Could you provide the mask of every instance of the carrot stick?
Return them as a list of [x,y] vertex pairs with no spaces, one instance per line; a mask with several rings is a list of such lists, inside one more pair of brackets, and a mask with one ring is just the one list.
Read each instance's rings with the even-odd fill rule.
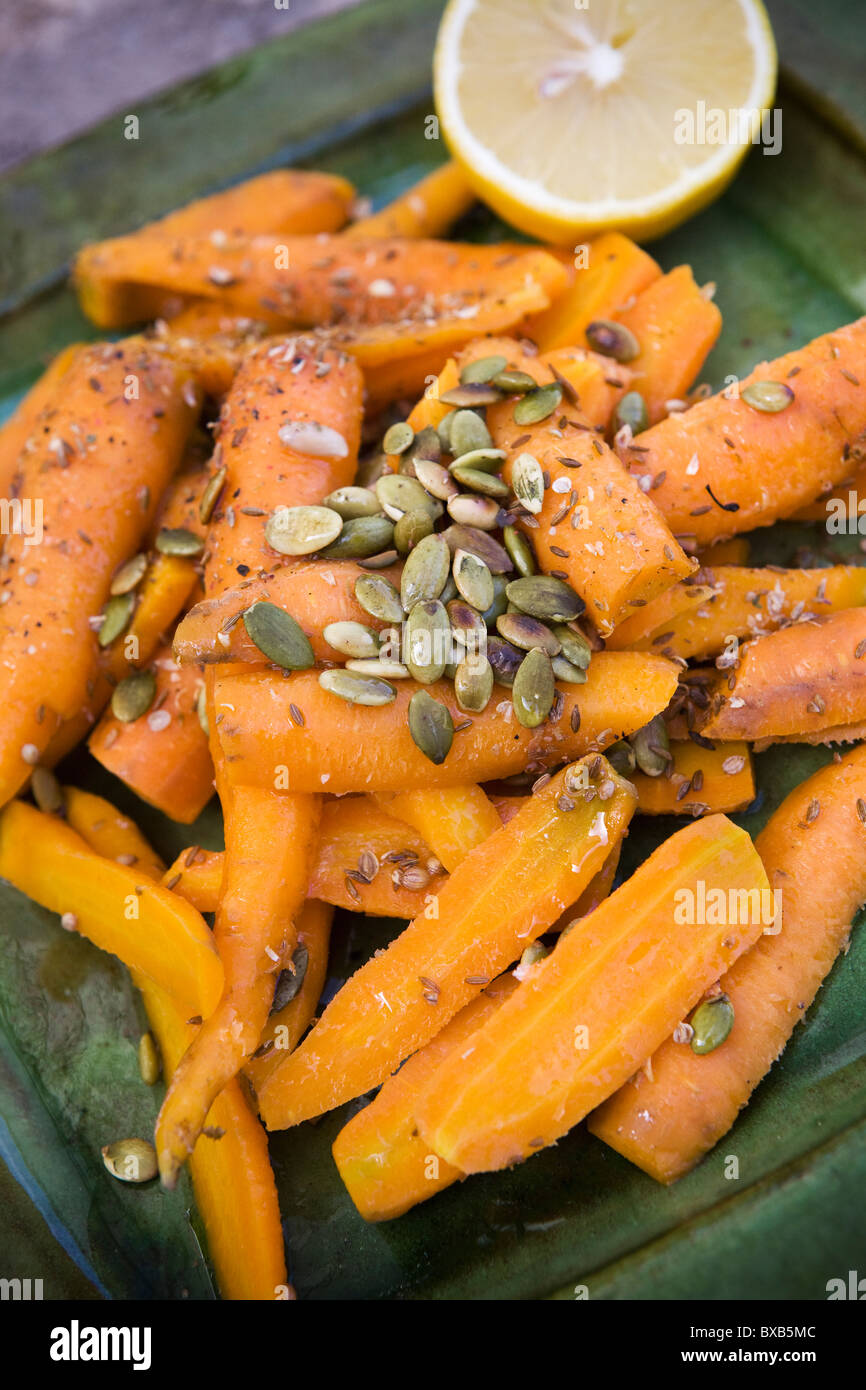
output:
[[[866,321],[864,317],[772,362],[759,364],[740,385],[738,394],[722,392],[656,424],[619,452],[633,473],[643,479],[674,533],[700,546],[787,517],[850,473],[866,424],[866,402],[860,383],[866,374]],[[788,405],[774,413],[752,407],[745,396],[750,387],[768,381],[793,394]]]
[[759,937],[762,921],[723,925],[677,919],[714,915],[677,911],[684,894],[693,903],[701,892],[742,893],[768,891],[766,874],[747,834],[719,815],[690,824],[662,844],[610,898],[559,941],[554,952],[534,966],[518,991],[475,1032],[471,1049],[453,1053],[439,1070],[415,1111],[420,1134],[433,1151],[464,1172],[491,1171],[522,1161],[541,1148],[557,1141],[640,1067],[711,984]]
[[673,761],[667,774],[653,777],[637,771],[630,778],[638,794],[638,810],[645,814],[700,814],[741,811],[755,799],[755,785],[751,751],[746,743],[728,743],[717,749],[709,749],[691,742],[674,742],[669,746]]
[[839,485],[823,493],[812,502],[793,513],[791,519],[798,521],[821,522],[831,531],[833,524],[845,530],[852,521],[857,524],[864,513],[863,500],[866,496],[866,464],[857,460],[854,454],[850,471]]
[[[154,287],[140,281],[135,271],[136,258],[147,259],[149,243],[156,241],[171,247],[186,238],[200,236],[210,241],[212,262],[218,263],[225,246],[237,238],[266,232],[299,234],[335,231],[345,222],[355,190],[343,179],[323,173],[278,169],[192,203],[126,237],[96,243],[83,248],[76,261],[74,279],[83,311],[99,327],[109,329],[164,316],[177,306],[158,282]],[[133,273],[123,274],[131,259]],[[118,262],[118,245],[124,249]]]
[[670,1183],[690,1170],[729,1129],[754,1090],[782,1052],[839,954],[846,948],[853,916],[866,898],[864,843],[866,829],[858,809],[866,798],[866,747],[848,752],[839,763],[826,766],[795,788],[773,815],[755,841],[772,889],[780,895],[781,929],[762,935],[719,982],[733,1007],[734,1025],[727,1039],[710,1053],[698,1055],[686,1044],[667,1039],[652,1056],[652,1063],[589,1118],[592,1132],[660,1182]]
[[284,1006],[272,1010],[264,1029],[259,1047],[245,1065],[244,1073],[255,1090],[286,1053],[294,1050],[314,1019],[327,974],[328,952],[333,909],[330,905],[310,899],[301,910],[297,919],[298,944],[293,962],[296,971],[303,970],[303,976],[297,992]]
[[442,236],[475,203],[475,195],[459,166],[452,160],[434,170],[377,212],[360,219],[344,230],[347,237],[388,237],[433,238]]
[[[423,1046],[530,942],[545,931],[577,897],[627,828],[634,806],[634,792],[601,759],[564,770],[529,800],[518,815],[464,858],[438,895],[436,916],[418,916],[396,940],[357,971],[329,1005],[319,1023],[298,1050],[283,1061],[259,1089],[260,1112],[268,1128],[284,1128],[331,1109],[381,1083],[408,1054]],[[605,795],[571,800],[565,789],[577,784]]]
[[0,745],[0,801],[5,801],[21,787],[63,720],[77,716],[86,703],[88,682],[97,674],[97,643],[89,620],[100,612],[115,568],[135,552],[148,526],[157,499],[180,458],[199,403],[188,379],[169,359],[155,357],[142,341],[133,340],[79,352],[60,384],[57,402],[50,410],[48,450],[31,455],[21,476],[21,496],[41,499],[44,535],[40,548],[31,550],[29,536],[9,535],[5,549],[6,563],[0,624],[0,685],[5,713],[3,741]]
[[788,623],[866,604],[866,567],[842,565],[810,570],[765,569],[727,565],[717,568],[705,567],[685,582],[670,589],[627,618],[607,640],[609,649],[653,650],[687,660],[702,660],[717,655],[734,639],[757,637]]
[[426,842],[447,871],[451,872],[473,850],[501,826],[500,816],[480,787],[473,784],[443,788],[421,789],[378,798],[383,809],[412,826]]
[[574,270],[571,284],[549,309],[531,317],[525,325],[525,332],[544,350],[562,346],[586,346],[585,329],[590,322],[599,318],[609,318],[628,304],[660,276],[660,268],[651,257],[627,237],[615,232],[602,234],[588,244],[588,263]]
[[[562,714],[532,731],[517,724],[510,714],[510,702],[493,699],[468,727],[455,733],[452,747],[442,765],[433,765],[413,742],[407,723],[408,702],[419,686],[408,678],[395,683],[396,699],[386,706],[362,707],[345,703],[319,685],[315,672],[299,672],[284,680],[265,672],[217,674],[215,688],[216,709],[226,716],[215,729],[230,781],[294,792],[402,791],[461,785],[514,775],[532,764],[556,763],[604,747],[641,727],[666,706],[676,689],[677,668],[665,658],[644,653],[595,653],[584,685],[561,685]],[[455,725],[463,719],[449,682],[441,681],[423,688],[448,707]],[[301,713],[304,722],[300,727],[292,720],[291,704]]]
[[351,1119],[339,1133],[331,1149],[341,1177],[357,1210],[364,1219],[371,1222],[393,1219],[464,1177],[462,1173],[431,1152],[428,1144],[419,1136],[413,1114],[438,1070],[514,992],[519,981],[510,973],[500,976],[460,1010],[450,1022],[395,1073],[386,1080],[373,1101]]
[[164,866],[136,826],[130,819],[123,815],[106,799],[81,789],[68,786],[63,789],[64,808],[67,822],[93,850],[107,858],[134,868],[137,875],[144,875],[149,879],[160,881],[165,873]]
[[[459,353],[458,362],[461,367],[480,358],[496,353],[506,356],[508,368],[528,373],[540,386],[558,381],[563,387],[562,408],[546,421],[548,427],[556,424],[563,412],[573,419],[579,411],[579,418],[599,431],[606,427],[617,403],[631,384],[632,376],[629,368],[580,347],[562,347],[535,354],[527,349],[527,345],[512,338],[494,337],[476,339]],[[490,412],[491,421],[511,419],[512,404],[507,406],[494,407]],[[440,384],[440,390],[448,389]]]
[[748,566],[751,550],[751,543],[747,537],[735,537],[724,541],[718,541],[697,552],[696,557],[701,565],[709,568],[733,566]]
[[651,425],[667,416],[667,402],[684,398],[696,379],[721,330],[722,318],[718,308],[695,283],[690,266],[682,265],[656,279],[639,293],[632,307],[613,315],[634,334],[640,346],[640,354],[628,364],[633,372],[633,387],[643,396]]
[[37,447],[34,431],[37,422],[43,411],[50,407],[57,393],[57,388],[81,349],[81,344],[70,344],[55,357],[12,414],[0,427],[0,498],[12,498],[16,478],[22,466],[22,454]]

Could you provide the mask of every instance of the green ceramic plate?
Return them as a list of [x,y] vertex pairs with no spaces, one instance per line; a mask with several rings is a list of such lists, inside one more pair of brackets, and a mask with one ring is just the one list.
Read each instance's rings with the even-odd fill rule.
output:
[[[293,1279],[304,1298],[572,1298],[579,1284],[594,1298],[824,1298],[826,1281],[864,1264],[866,1152],[866,936],[856,934],[793,1042],[736,1127],[700,1167],[671,1190],[663,1190],[580,1129],[513,1172],[470,1179],[394,1223],[367,1228],[347,1200],[329,1155],[332,1139],[352,1108],[275,1138],[272,1144]],[[340,171],[380,203],[446,157],[441,143],[425,138],[431,51],[441,5],[434,0],[374,0],[243,57],[140,108],[140,140],[126,142],[121,116],[0,179],[0,399],[8,410],[54,350],[74,338],[91,335],[63,281],[69,257],[80,242],[122,230],[260,168],[296,161]],[[139,1082],[134,1047],[143,1025],[135,995],[120,964],[58,928],[57,919],[0,885],[0,1144],[5,1243],[3,1276],[43,1278],[45,1297],[211,1298],[213,1287],[187,1190],[124,1189],[104,1175],[98,1148],[121,1133],[148,1132],[160,1098]],[[653,248],[665,268],[689,260],[700,280],[715,280],[726,326],[705,374],[714,384],[866,311],[866,97],[862,81],[866,28],[856,5],[824,0],[818,20],[809,0],[771,4],[783,61],[783,152],[775,159],[754,151],[726,197]],[[109,795],[136,814],[167,859],[186,842],[219,845],[219,817],[211,808],[190,833],[143,807],[83,753],[77,753],[68,778]],[[741,821],[755,831],[786,792],[826,758],[826,753],[788,747],[759,757],[760,806]],[[336,927],[329,992],[393,931],[394,926],[344,915]],[[803,545],[829,554],[828,537],[810,528],[787,525],[759,538],[757,560],[789,561]],[[644,821],[628,841],[628,869],[674,827]],[[466,237],[498,237],[502,227],[480,210],[460,230]],[[739,1159],[739,1179],[724,1177],[730,1154]]]

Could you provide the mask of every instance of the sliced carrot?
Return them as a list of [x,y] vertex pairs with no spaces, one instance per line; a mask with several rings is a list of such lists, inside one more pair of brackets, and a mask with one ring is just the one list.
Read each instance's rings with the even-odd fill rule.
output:
[[328,952],[333,911],[332,906],[310,899],[297,916],[297,945],[293,962],[294,970],[303,969],[303,977],[296,994],[282,1007],[272,1011],[264,1028],[259,1047],[245,1065],[244,1072],[255,1090],[286,1053],[294,1050],[314,1019],[327,974]]
[[[866,321],[864,317],[772,362],[759,364],[734,393],[730,388],[660,422],[620,449],[621,456],[634,474],[642,478],[675,534],[700,546],[787,517],[850,474],[866,425],[866,400],[860,384],[866,374]],[[767,381],[792,394],[789,405],[774,412],[756,408],[748,403],[749,388]]]
[[701,565],[710,568],[725,566],[748,566],[751,550],[751,544],[748,537],[734,537],[727,540],[715,542],[697,553],[696,557]]
[[666,775],[652,777],[638,771],[630,775],[638,795],[638,810],[646,814],[702,814],[739,811],[749,805],[755,798],[755,783],[751,751],[746,743],[727,743],[716,749],[708,748],[688,742],[671,742],[670,749],[673,760]]
[[571,285],[549,309],[530,318],[525,325],[526,334],[544,350],[562,346],[586,346],[585,329],[590,322],[599,318],[608,318],[623,309],[662,274],[659,265],[629,238],[615,232],[603,234],[578,250],[587,252],[586,265],[581,264],[573,273]]
[[694,281],[691,267],[683,265],[659,277],[639,293],[633,305],[613,316],[633,333],[640,347],[640,354],[628,364],[633,374],[633,388],[642,394],[651,425],[667,416],[667,401],[684,399],[721,331],[722,317],[718,308]]
[[474,849],[501,826],[500,815],[479,786],[472,784],[445,788],[421,789],[389,796],[385,794],[378,798],[384,810],[412,826],[429,846],[447,871],[451,872]]
[[442,236],[475,203],[475,195],[459,166],[452,160],[434,170],[377,212],[366,216],[351,224],[343,234],[349,237],[390,237],[433,238]]
[[85,841],[94,850],[105,857],[134,868],[137,874],[159,882],[165,871],[164,866],[132,820],[122,814],[106,799],[79,788],[68,786],[63,789],[64,808],[67,822]]
[[[563,771],[531,798],[517,816],[466,856],[437,896],[435,910],[415,919],[390,946],[367,962],[339,992],[305,1042],[273,1072],[259,1091],[260,1113],[270,1129],[287,1127],[330,1109],[378,1085],[410,1054],[430,1040],[448,1021],[576,899],[626,829],[634,808],[634,791],[599,758],[597,771],[584,764]],[[559,804],[567,787],[577,784],[606,793],[587,801],[581,792],[568,811]]]
[[[628,367],[579,347],[562,347],[539,353],[530,352],[527,345],[512,338],[495,336],[475,340],[460,352],[457,360],[460,367],[494,353],[506,356],[508,368],[525,372],[541,386],[559,382],[563,389],[561,411],[556,411],[546,422],[548,427],[556,425],[563,412],[571,418],[578,418],[598,431],[606,428],[617,403],[631,384],[631,373]],[[512,401],[508,406],[498,406],[488,410],[488,419],[501,425],[511,418]]]
[[761,921],[727,925],[700,923],[701,911],[687,912],[679,905],[699,901],[701,891],[719,893],[727,903],[730,893],[769,891],[766,874],[747,833],[718,815],[690,824],[662,844],[610,898],[559,941],[553,953],[533,966],[519,990],[474,1034],[471,1049],[453,1053],[440,1069],[415,1111],[420,1133],[433,1151],[466,1173],[506,1167],[557,1141],[640,1067],[699,998],[762,932]]
[[191,904],[201,913],[213,913],[217,909],[224,871],[224,851],[205,850],[197,846],[190,846],[180,852],[175,860],[162,876],[163,885]]
[[37,421],[44,410],[50,406],[55,397],[57,387],[64,377],[81,349],[81,344],[71,344],[58,354],[30,389],[15,411],[0,427],[0,498],[12,498],[16,478],[22,466],[22,455],[39,447],[33,432]]
[[848,530],[852,522],[858,526],[864,511],[864,500],[866,496],[866,464],[859,459],[861,449],[852,452],[852,466],[842,482],[836,487],[823,493],[812,502],[794,512],[791,519],[798,521],[821,522],[831,531],[834,526]]
[[[513,717],[510,700],[494,698],[469,726],[455,733],[452,748],[441,765],[433,765],[413,742],[407,722],[408,702],[419,687],[411,680],[397,681],[395,701],[383,707],[362,707],[346,703],[320,686],[315,672],[299,672],[286,679],[263,672],[216,674],[215,705],[224,718],[215,729],[230,781],[295,792],[404,791],[481,782],[522,772],[529,763],[558,763],[591,750],[599,751],[642,726],[666,707],[676,688],[678,668],[665,658],[649,654],[598,652],[590,664],[586,684],[558,686],[562,701],[561,716],[532,730],[520,726]],[[447,706],[456,725],[463,720],[450,683],[443,681],[424,687],[433,697]],[[304,719],[299,727],[291,717],[292,704]]]
[[860,747],[815,773],[787,796],[754,843],[781,906],[781,924],[760,937],[719,982],[733,1007],[734,1023],[728,1038],[710,1053],[698,1055],[686,1044],[667,1039],[653,1055],[651,1064],[590,1117],[589,1130],[660,1182],[672,1182],[691,1169],[729,1129],[754,1090],[782,1052],[848,940],[853,916],[866,898],[866,827],[858,809],[866,802],[866,748]]

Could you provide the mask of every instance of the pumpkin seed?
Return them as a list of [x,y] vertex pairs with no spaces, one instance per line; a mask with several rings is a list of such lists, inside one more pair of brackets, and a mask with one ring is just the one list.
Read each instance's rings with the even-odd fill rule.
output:
[[496,618],[507,611],[508,602],[506,592],[507,581],[500,575],[493,575],[494,597],[492,603],[482,614],[486,626],[490,629],[495,629]]
[[428,493],[440,500],[446,501],[457,494],[458,488],[447,469],[440,464],[426,459],[418,459],[415,463],[415,476]]
[[199,518],[202,524],[207,524],[210,520],[215,509],[219,495],[225,483],[228,469],[224,466],[218,469],[209,479],[202,493],[199,503]]
[[507,457],[506,450],[491,447],[481,447],[470,451],[455,458],[450,467],[450,473],[455,474],[458,468],[471,468],[485,473],[498,474],[503,460]]
[[357,622],[351,621],[339,621],[325,625],[322,634],[325,640],[335,651],[352,658],[368,658],[377,655],[379,644],[377,634],[371,629]]
[[626,425],[631,429],[632,435],[637,435],[648,428],[649,422],[647,407],[643,396],[637,391],[629,391],[618,402],[614,415],[614,423],[616,431]]
[[741,398],[754,409],[764,413],[777,413],[788,407],[795,399],[793,390],[786,384],[770,380],[763,380],[752,383],[741,391]]
[[666,726],[662,715],[657,715],[645,726],[630,736],[629,740],[634,750],[638,768],[647,775],[653,777],[660,776],[667,768],[671,757],[665,755],[669,748],[669,740]]
[[400,554],[406,555],[423,539],[434,531],[434,522],[427,511],[414,510],[404,513],[396,522],[394,530],[394,544]]
[[532,454],[524,452],[518,455],[512,467],[512,487],[515,494],[526,510],[533,514],[539,513],[543,508],[545,485],[543,472],[538,461]]
[[514,580],[509,583],[506,590],[509,601],[515,604],[522,612],[546,622],[566,623],[575,619],[585,610],[585,603],[566,582],[549,575],[535,575]]
[[404,453],[413,444],[415,437],[414,429],[406,421],[392,424],[386,432],[382,442],[382,446],[385,453],[391,455],[398,455]]
[[493,447],[492,438],[485,422],[478,414],[471,410],[459,410],[454,415],[450,429],[450,451],[456,459],[468,453]]
[[162,528],[157,535],[155,542],[155,548],[162,554],[190,557],[200,554],[204,551],[204,539],[186,528]]
[[485,709],[491,697],[494,683],[494,675],[492,667],[486,657],[476,655],[460,662],[453,678],[456,699],[461,710],[473,713],[479,713]]
[[312,506],[290,507],[281,506],[274,511],[265,524],[264,533],[267,544],[279,553],[294,556],[314,553],[340,536],[343,525],[343,519],[338,511],[324,506]]
[[728,1038],[734,1023],[734,1008],[727,994],[721,994],[699,1005],[689,1021],[694,1031],[690,1043],[692,1051],[699,1055],[706,1055],[720,1046]]
[[486,644],[487,630],[481,614],[472,605],[459,598],[450,601],[446,607],[452,631],[461,648],[460,659],[462,660],[464,649],[479,653],[482,649],[482,644]]
[[507,395],[522,394],[535,389],[539,383],[527,373],[517,370],[504,370],[492,379],[492,384]]
[[148,563],[146,554],[139,553],[123,564],[112,579],[109,591],[111,595],[121,595],[129,592],[137,587],[147,570]]
[[446,509],[453,520],[459,524],[476,527],[481,530],[488,531],[495,529],[498,524],[500,512],[499,504],[492,498],[473,494],[459,493],[449,499]]
[[436,765],[441,765],[447,756],[453,742],[453,723],[450,712],[445,705],[435,699],[426,690],[419,690],[411,698],[408,708],[408,723],[411,736],[415,744],[426,757]]
[[110,704],[112,714],[122,722],[133,722],[149,710],[156,695],[156,677],[152,671],[136,671],[120,681],[113,691]]
[[452,572],[457,590],[466,602],[482,614],[493,605],[495,594],[492,574],[487,565],[474,554],[462,549],[455,553]]
[[561,649],[559,641],[545,624],[537,619],[521,613],[504,613],[496,621],[497,632],[513,645],[523,650],[541,649],[549,656],[558,655]]
[[563,657],[573,665],[585,670],[589,666],[592,654],[592,647],[584,635],[566,624],[552,624],[551,629],[561,644]]
[[401,580],[401,599],[403,607],[408,613],[416,602],[438,599],[448,579],[451,567],[451,555],[443,535],[434,533],[422,540],[410,553],[404,565]]
[[210,730],[207,710],[206,687],[203,685],[200,689],[196,698],[196,711],[202,729],[206,736],[210,736]]
[[507,367],[507,359],[500,355],[492,355],[475,360],[465,365],[460,372],[460,384],[473,383],[486,383],[490,381]]
[[534,728],[541,724],[551,711],[556,694],[555,680],[549,656],[537,647],[528,652],[515,675],[512,690],[512,702],[518,722],[524,727]]
[[[400,471],[414,474],[419,461],[439,462],[441,458],[442,448],[437,430],[431,426],[427,426],[416,435],[412,448],[402,458]],[[411,463],[411,467],[403,467],[404,463]]]
[[403,608],[398,591],[391,581],[380,575],[362,575],[356,579],[354,587],[355,596],[360,606],[372,616],[388,623],[401,623],[403,618]]
[[377,570],[387,568],[393,565],[398,560],[398,553],[395,549],[391,549],[372,556],[359,558],[358,565],[366,570]]
[[414,678],[422,684],[430,684],[442,677],[451,652],[451,630],[447,610],[438,600],[425,600],[414,605],[409,613],[405,627],[404,662]]
[[309,962],[309,954],[307,946],[301,942],[295,947],[292,957],[292,968],[281,970],[277,976],[270,1015],[274,1015],[286,1007],[298,994],[303,984]]
[[488,383],[470,382],[452,388],[440,395],[439,400],[441,404],[451,405],[461,408],[467,408],[483,406],[499,402],[502,398],[502,394]]
[[38,765],[33,770],[31,777],[31,788],[37,807],[46,814],[54,814],[63,808],[63,797],[60,785],[54,773],[48,768]]
[[152,1144],[140,1138],[129,1138],[104,1146],[101,1151],[105,1167],[114,1177],[126,1182],[143,1183],[151,1180],[156,1176],[158,1169],[156,1152]]
[[277,431],[278,438],[283,445],[304,456],[322,459],[342,459],[347,457],[349,453],[348,442],[340,433],[331,427],[312,420],[287,421]]
[[381,508],[378,497],[372,489],[354,486],[347,486],[333,491],[323,500],[323,506],[336,512],[344,521],[378,514]]
[[396,691],[387,681],[338,668],[321,671],[318,677],[318,682],[322,688],[350,703],[368,706],[381,706],[391,703],[396,697]]
[[627,740],[621,740],[606,750],[605,756],[616,772],[625,777],[629,777],[635,770],[636,764],[635,752]]
[[402,679],[409,677],[410,671],[405,665],[396,659],[380,657],[376,659],[352,659],[346,662],[345,669],[363,675],[376,677],[383,680]]
[[495,498],[505,498],[509,492],[508,486],[499,476],[477,469],[466,467],[462,465],[452,465],[451,470],[452,474],[461,485],[483,495]]
[[140,1039],[138,1049],[138,1060],[140,1075],[145,1084],[149,1086],[156,1084],[160,1073],[160,1059],[154,1038],[150,1032],[146,1032]]
[[492,573],[509,573],[512,569],[512,564],[505,549],[488,533],[475,527],[455,523],[440,534],[453,554],[458,550],[465,550],[475,555],[485,563]]
[[373,450],[359,459],[355,480],[355,485],[371,489],[380,476],[387,472],[391,471],[387,455],[379,450]]
[[514,680],[525,654],[503,638],[495,634],[491,634],[488,638],[487,645],[487,657],[493,671],[495,683],[508,687],[513,686]]
[[528,390],[515,405],[513,411],[513,418],[516,423],[524,425],[536,423],[548,417],[560,405],[562,398],[562,387],[556,383]]
[[344,559],[364,559],[378,555],[391,547],[393,540],[393,522],[386,517],[378,516],[356,518],[345,522],[337,539],[321,551],[320,558],[329,560]]
[[587,676],[586,670],[573,665],[561,655],[552,656],[552,665],[555,678],[566,683],[573,684],[585,683]]
[[450,410],[441,420],[437,428],[437,435],[439,439],[441,448],[446,452],[451,453],[451,429],[454,418],[457,414],[457,410]]
[[106,647],[125,631],[131,619],[135,605],[135,598],[132,592],[111,597],[106,604],[103,613],[103,620],[99,628],[97,639],[100,647]]
[[611,320],[599,319],[591,322],[585,330],[586,338],[590,348],[602,355],[612,357],[617,361],[624,363],[632,360],[640,354],[640,345],[634,334],[626,326]]
[[512,526],[505,526],[503,533],[505,547],[519,575],[525,578],[529,578],[535,574],[537,568],[533,551],[530,543],[523,533]]
[[386,514],[394,523],[407,512],[419,510],[426,512],[434,521],[443,513],[441,503],[429,495],[417,478],[402,474],[388,474],[379,479],[376,484],[376,493],[380,503]]
[[308,669],[314,665],[315,659],[312,647],[304,631],[292,616],[283,609],[268,601],[260,600],[250,606],[243,614],[244,627],[252,642],[267,659],[284,669],[295,670]]

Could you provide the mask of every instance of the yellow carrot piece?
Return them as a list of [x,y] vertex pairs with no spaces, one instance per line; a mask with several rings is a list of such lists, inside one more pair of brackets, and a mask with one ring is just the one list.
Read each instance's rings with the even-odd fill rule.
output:
[[448,872],[453,871],[468,854],[502,825],[495,808],[479,786],[471,784],[446,788],[422,789],[393,795],[381,794],[377,799],[385,811],[415,828]]
[[687,741],[670,743],[670,750],[673,760],[666,774],[654,778],[638,771],[630,777],[638,795],[638,810],[645,814],[691,814],[728,813],[744,809],[755,799],[755,783],[751,751],[747,743],[727,743],[716,749],[708,748]]
[[106,858],[133,867],[137,874],[159,882],[166,869],[133,821],[121,813],[106,799],[79,788],[67,786],[63,790],[64,808],[67,822],[85,841],[92,849]]

